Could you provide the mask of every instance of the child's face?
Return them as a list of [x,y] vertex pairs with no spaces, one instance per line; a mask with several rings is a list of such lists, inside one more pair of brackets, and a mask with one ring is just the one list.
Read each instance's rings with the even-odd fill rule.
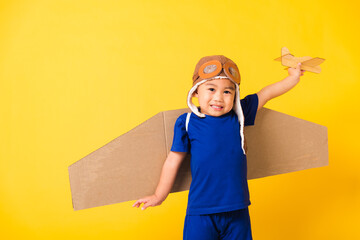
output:
[[225,114],[229,112],[233,108],[235,93],[235,84],[227,79],[216,79],[207,81],[199,86],[194,96],[198,98],[198,101],[201,109],[201,113],[208,115],[217,117]]

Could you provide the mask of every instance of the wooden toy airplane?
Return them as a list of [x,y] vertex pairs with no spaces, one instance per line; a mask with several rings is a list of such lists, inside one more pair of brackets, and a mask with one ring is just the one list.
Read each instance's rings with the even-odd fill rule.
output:
[[307,71],[316,73],[320,73],[321,71],[320,64],[326,60],[318,57],[314,58],[308,56],[302,57],[296,57],[291,54],[289,50],[285,47],[283,47],[281,53],[281,57],[274,59],[277,61],[281,61],[282,65],[285,66],[289,67],[296,68],[297,64],[301,62],[301,69]]

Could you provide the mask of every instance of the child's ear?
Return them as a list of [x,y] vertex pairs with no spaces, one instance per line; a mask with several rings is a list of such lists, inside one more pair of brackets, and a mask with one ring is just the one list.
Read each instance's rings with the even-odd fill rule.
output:
[[194,93],[191,95],[194,97],[198,97],[198,90],[196,89]]

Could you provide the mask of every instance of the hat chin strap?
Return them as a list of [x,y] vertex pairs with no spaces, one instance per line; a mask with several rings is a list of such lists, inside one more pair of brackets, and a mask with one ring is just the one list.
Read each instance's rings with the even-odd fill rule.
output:
[[240,130],[241,142],[242,148],[244,155],[246,155],[244,147],[244,117],[242,109],[240,102],[240,94],[239,85],[235,83],[236,87],[236,94],[235,98],[236,98],[234,107],[233,108],[234,111],[238,117],[238,120],[240,124]]
[[205,114],[199,112],[198,108],[193,104],[192,100],[192,96],[198,87],[198,86],[207,81],[215,79],[228,79],[234,83],[236,87],[235,101],[233,109],[237,116],[238,116],[238,120],[240,124],[240,132],[242,149],[245,156],[244,143],[244,118],[243,113],[240,102],[240,94],[239,85],[235,82],[227,77],[223,76],[218,76],[208,79],[204,79],[199,82],[193,86],[190,90],[188,94],[187,100],[187,104],[191,111],[199,117],[204,118]]
[[188,94],[187,103],[188,106],[194,114],[198,115],[197,116],[202,118],[205,117],[205,114],[199,112],[197,107],[193,104],[192,100],[192,96],[193,94],[196,90],[199,85],[209,80],[210,79],[204,79],[193,86],[190,90]]

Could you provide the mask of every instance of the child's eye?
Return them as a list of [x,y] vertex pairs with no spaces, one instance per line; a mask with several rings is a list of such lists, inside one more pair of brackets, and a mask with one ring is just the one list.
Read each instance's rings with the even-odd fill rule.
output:
[[231,94],[231,91],[224,91],[225,94]]
[[210,88],[207,90],[211,91],[215,91],[215,89],[214,88]]

